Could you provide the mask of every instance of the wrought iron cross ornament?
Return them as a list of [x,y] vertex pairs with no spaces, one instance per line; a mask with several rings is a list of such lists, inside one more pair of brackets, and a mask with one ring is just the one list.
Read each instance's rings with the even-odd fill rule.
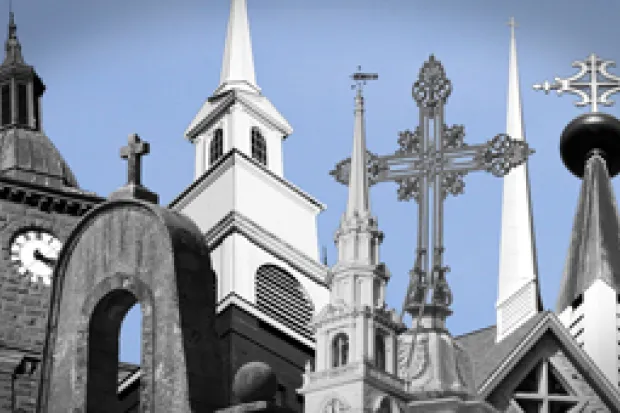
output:
[[[443,202],[448,194],[457,195],[463,193],[464,185],[463,176],[472,171],[485,170],[499,177],[506,175],[511,169],[523,163],[533,152],[525,142],[515,140],[504,134],[499,134],[485,144],[467,145],[464,141],[464,128],[461,124],[450,127],[444,124],[444,106],[453,88],[440,62],[432,55],[420,70],[418,79],[413,86],[413,97],[419,107],[420,124],[414,132],[407,130],[400,132],[398,142],[400,147],[394,155],[380,156],[367,152],[370,185],[378,182],[395,181],[398,185],[398,199],[402,201],[414,199],[418,202],[418,228],[415,266],[411,273],[412,278],[404,305],[403,312],[412,305],[418,305],[425,300],[426,291],[432,285],[437,285],[433,295],[433,302],[449,306],[453,300],[445,279],[445,274],[449,269],[443,265]],[[348,184],[350,169],[350,159],[344,159],[330,173],[341,183]],[[433,256],[429,257],[430,246],[429,225],[432,213]]]
[[534,85],[534,90],[542,90],[547,94],[552,90],[556,90],[558,95],[562,95],[565,92],[575,94],[581,97],[581,101],[575,102],[575,106],[580,107],[591,105],[591,112],[598,112],[598,104],[605,106],[612,106],[615,102],[610,99],[610,95],[620,92],[620,78],[606,71],[608,67],[615,67],[615,62],[602,60],[596,54],[592,54],[583,61],[576,61],[572,63],[572,67],[580,68],[579,72],[573,76],[565,79],[556,77],[553,83],[545,81],[541,84]]
[[128,139],[128,145],[121,148],[120,154],[122,159],[126,159],[128,162],[128,185],[132,185],[141,186],[141,157],[150,153],[150,147],[148,142],[143,142],[137,134],[131,134]]

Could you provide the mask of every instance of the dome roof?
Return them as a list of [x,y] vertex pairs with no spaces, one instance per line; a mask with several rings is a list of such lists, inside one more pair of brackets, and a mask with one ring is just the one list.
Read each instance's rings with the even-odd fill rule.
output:
[[259,401],[272,401],[275,397],[277,390],[277,378],[270,366],[265,363],[257,361],[253,361],[245,364],[238,370],[234,377],[232,389],[235,395],[240,403],[247,403]]
[[16,128],[10,128],[0,131],[0,175],[36,184],[57,188],[70,187],[79,188],[74,175],[59,152],[47,136],[38,131]]

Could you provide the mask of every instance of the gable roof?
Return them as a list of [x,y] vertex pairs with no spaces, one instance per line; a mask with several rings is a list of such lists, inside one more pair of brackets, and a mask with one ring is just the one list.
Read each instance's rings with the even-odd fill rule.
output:
[[475,382],[478,395],[484,399],[489,396],[502,381],[545,335],[550,334],[556,338],[563,352],[576,369],[593,388],[604,403],[620,412],[620,392],[616,386],[610,382],[598,367],[576,342],[559,320],[555,314],[549,311],[544,311],[533,317],[499,343],[495,343],[496,326],[493,326],[455,338],[469,353],[474,365]]
[[185,137],[191,141],[200,133],[211,124],[221,117],[224,112],[237,102],[241,103],[245,108],[251,111],[257,116],[281,132],[285,138],[293,132],[292,127],[269,100],[264,95],[256,93],[251,93],[233,89],[218,95],[213,96],[206,100],[198,113],[185,131]]

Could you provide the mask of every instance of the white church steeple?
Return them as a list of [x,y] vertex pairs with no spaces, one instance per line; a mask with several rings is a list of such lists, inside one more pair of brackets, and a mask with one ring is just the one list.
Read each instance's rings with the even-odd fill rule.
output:
[[[499,289],[497,307],[497,341],[499,342],[535,314],[542,310],[538,281],[535,241],[527,164],[525,163],[514,169],[503,178],[502,224],[501,229],[499,281]],[[507,134],[514,139],[525,140],[517,59],[514,18],[510,20],[511,31],[507,109]]]
[[256,82],[246,0],[230,0],[230,11],[219,86],[203,105],[185,132],[186,138],[195,146],[195,181],[171,203],[170,207],[187,215],[199,226],[211,251],[213,269],[217,275],[218,312],[232,304],[310,348],[314,347],[308,323],[316,308],[322,308],[330,298],[325,280],[328,268],[319,262],[317,215],[326,207],[283,177],[283,139],[293,132],[291,126],[262,93]]
[[281,177],[283,173],[282,141],[293,132],[291,125],[262,93],[256,82],[247,8],[247,0],[231,0],[231,4],[220,78],[220,84],[204,104],[186,130],[185,137],[194,144],[196,152],[195,165],[195,180],[216,164],[227,153],[235,150],[256,161],[268,170]]
[[236,88],[258,93],[260,90],[256,83],[254,64],[247,11],[247,0],[232,0],[228,26],[219,86],[215,93],[216,94],[229,89]]

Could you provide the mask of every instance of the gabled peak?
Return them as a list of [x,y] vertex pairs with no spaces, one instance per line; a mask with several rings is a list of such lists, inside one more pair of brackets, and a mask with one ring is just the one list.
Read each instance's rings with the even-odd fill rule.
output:
[[557,307],[558,312],[562,312],[581,294],[587,290],[597,279],[601,280],[620,292],[620,235],[620,225],[616,200],[605,161],[600,153],[594,153],[587,161],[567,259],[564,271]]
[[256,83],[255,73],[252,49],[247,9],[247,0],[231,0],[231,5],[229,19],[227,29],[227,34],[222,65],[220,84],[214,93],[216,95],[231,89],[245,90],[251,92],[260,93],[260,89]]

